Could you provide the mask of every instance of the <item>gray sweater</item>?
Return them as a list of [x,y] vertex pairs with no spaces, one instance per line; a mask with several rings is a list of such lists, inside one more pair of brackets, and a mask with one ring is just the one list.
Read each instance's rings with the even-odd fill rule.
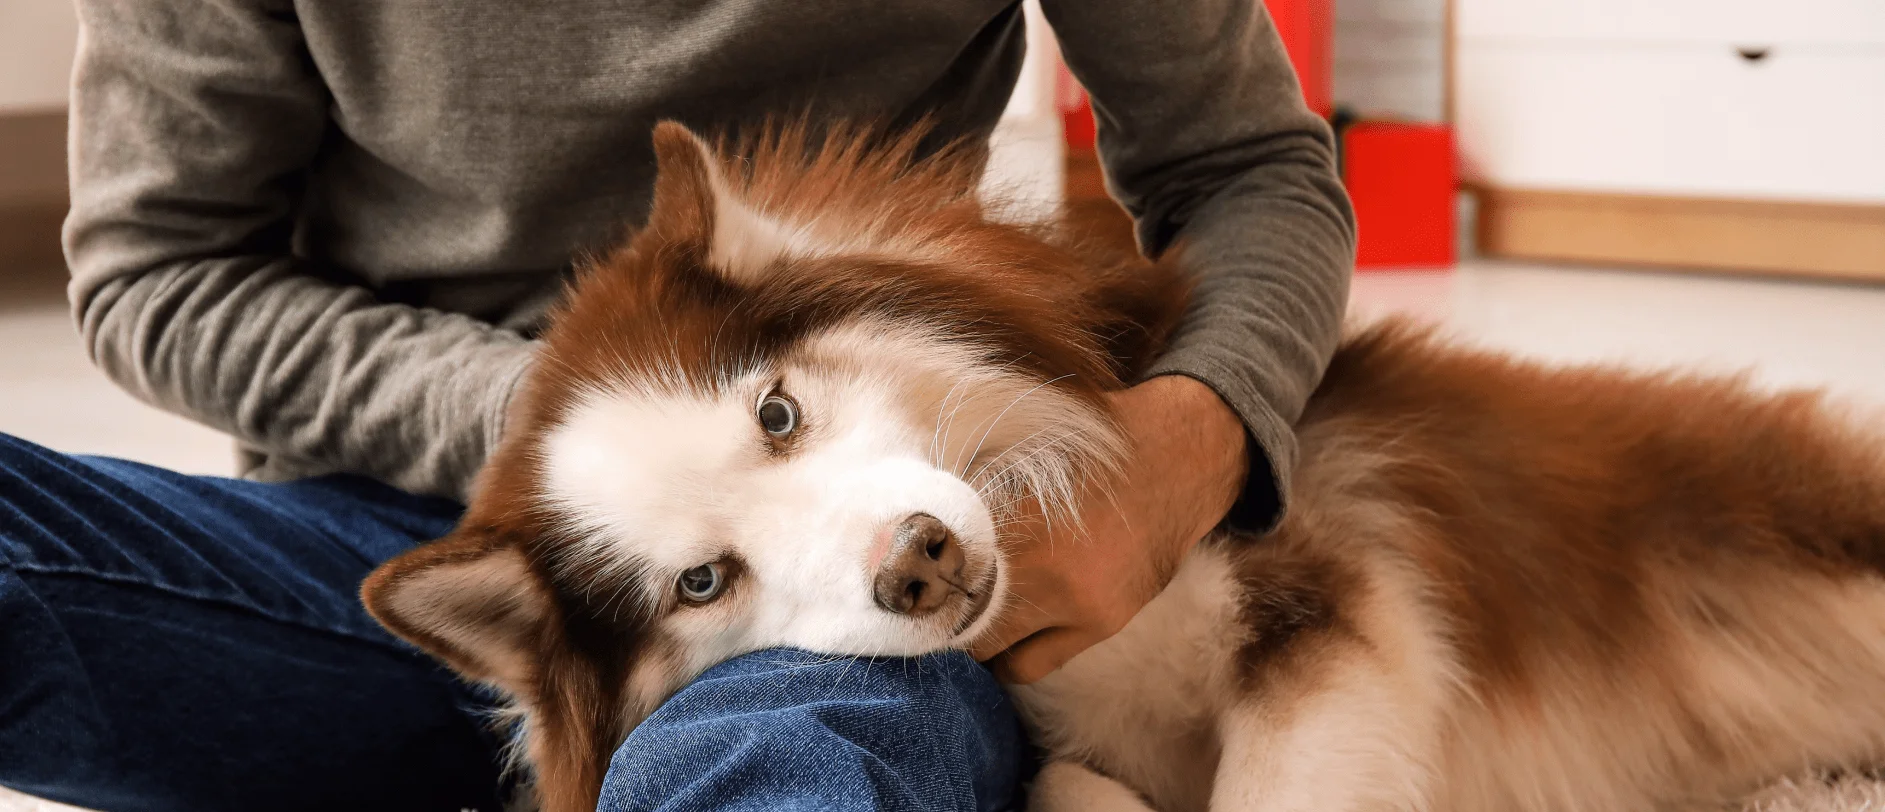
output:
[[[948,134],[987,137],[1006,103],[1024,52],[1023,14],[1012,0],[195,0],[163,3],[78,0],[83,30],[73,88],[72,211],[65,230],[73,306],[91,356],[114,380],[148,401],[234,435],[244,447],[244,475],[272,480],[340,470],[370,476],[411,491],[460,498],[497,437],[511,391],[532,358],[532,337],[577,253],[612,243],[646,216],[652,171],[649,131],[663,117],[709,132],[786,111],[938,119]],[[1181,237],[1202,280],[1194,310],[1158,371],[1203,380],[1239,412],[1264,454],[1245,497],[1259,526],[1273,521],[1296,450],[1289,429],[1335,347],[1355,236],[1351,212],[1334,172],[1328,128],[1305,107],[1277,36],[1257,0],[1044,0],[1067,62],[1093,96],[1109,188],[1136,218],[1143,247],[1155,253]]]

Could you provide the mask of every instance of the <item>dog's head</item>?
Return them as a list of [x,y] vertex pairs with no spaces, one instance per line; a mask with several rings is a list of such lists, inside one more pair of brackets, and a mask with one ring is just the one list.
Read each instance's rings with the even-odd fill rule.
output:
[[919,135],[835,127],[816,139],[790,127],[733,147],[710,147],[676,124],[654,131],[658,173],[649,222],[624,247],[592,263],[553,322],[462,524],[451,536],[397,558],[372,575],[362,593],[376,618],[466,675],[508,691],[527,720],[526,749],[547,808],[590,808],[610,752],[633,725],[700,670],[741,653],[781,645],[837,654],[907,655],[967,644],[995,620],[1007,586],[1000,556],[1004,524],[1023,503],[1063,516],[1086,477],[1103,476],[1123,450],[1103,397],[1154,352],[1186,299],[1175,273],[1059,228],[993,223],[975,197],[979,160],[965,148],[922,155]]

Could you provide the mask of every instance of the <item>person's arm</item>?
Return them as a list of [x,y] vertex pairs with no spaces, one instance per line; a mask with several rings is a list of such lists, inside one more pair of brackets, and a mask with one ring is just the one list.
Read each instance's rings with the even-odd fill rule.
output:
[[464,316],[383,303],[366,290],[330,281],[291,252],[295,211],[303,174],[322,146],[330,101],[287,0],[209,0],[159,4],[80,0],[81,42],[74,78],[71,139],[72,207],[65,235],[74,310],[91,356],[110,377],[139,397],[234,435],[271,454],[373,477],[410,491],[460,498],[498,432],[510,391],[531,358],[525,339]]
[[1108,189],[1135,219],[1142,249],[1154,256],[1180,242],[1185,263],[1200,279],[1192,308],[1170,350],[1149,375],[1180,374],[1205,383],[1233,408],[1254,440],[1251,478],[1232,517],[1244,530],[1267,531],[1281,518],[1297,449],[1290,426],[1300,414],[1338,342],[1352,268],[1356,235],[1353,214],[1338,176],[1329,127],[1307,107],[1281,41],[1260,0],[1201,0],[1156,4],[1116,0],[1043,0],[1043,9],[1061,43],[1065,60],[1091,97]]
[[1152,256],[1182,245],[1180,258],[1198,279],[1193,303],[1170,348],[1141,383],[1113,397],[1122,428],[1134,447],[1118,487],[1086,495],[1080,523],[1036,523],[1032,543],[1016,546],[1007,559],[1016,593],[996,630],[974,646],[1010,681],[1032,682],[1118,631],[1160,592],[1190,548],[1221,520],[1244,532],[1266,533],[1281,520],[1297,451],[1292,429],[1338,342],[1354,249],[1354,217],[1336,173],[1330,129],[1305,105],[1285,52],[1259,0],[1208,0],[1155,4],[1115,0],[1041,0],[1070,68],[1092,97],[1109,190],[1135,219],[1141,248]]

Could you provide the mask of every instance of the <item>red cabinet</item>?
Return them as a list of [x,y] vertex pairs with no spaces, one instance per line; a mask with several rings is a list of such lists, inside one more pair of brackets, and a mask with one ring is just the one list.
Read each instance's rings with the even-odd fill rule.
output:
[[1456,174],[1452,130],[1445,125],[1391,122],[1361,122],[1342,129],[1342,176],[1356,211],[1359,229],[1358,268],[1434,268],[1451,266],[1455,260],[1455,208]]

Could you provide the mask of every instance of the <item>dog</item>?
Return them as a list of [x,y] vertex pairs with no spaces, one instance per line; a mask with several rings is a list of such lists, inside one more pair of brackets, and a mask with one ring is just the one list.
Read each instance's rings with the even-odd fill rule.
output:
[[[1224,530],[1200,541],[1164,591],[1118,634],[1012,696],[1048,758],[1029,795],[1036,810],[1460,810],[1645,810],[1721,802],[1798,768],[1869,765],[1885,737],[1885,446],[1810,393],[1759,395],[1734,380],[1594,368],[1552,369],[1454,346],[1416,328],[1392,323],[1349,335],[1296,426],[1301,445],[1288,517],[1266,538]],[[649,221],[623,245],[591,261],[556,314],[458,529],[378,568],[361,590],[368,609],[389,630],[514,701],[540,805],[553,812],[593,809],[610,755],[631,729],[698,672],[741,653],[782,645],[842,655],[911,655],[967,646],[994,623],[1008,598],[1004,530],[1023,505],[1071,522],[1082,483],[1109,480],[1129,451],[1104,396],[1128,385],[1158,354],[1188,305],[1189,280],[1174,255],[1148,261],[1073,223],[1004,223],[977,199],[978,151],[927,145],[920,131],[780,126],[745,140],[709,143],[670,121],[652,133],[658,167]]]

